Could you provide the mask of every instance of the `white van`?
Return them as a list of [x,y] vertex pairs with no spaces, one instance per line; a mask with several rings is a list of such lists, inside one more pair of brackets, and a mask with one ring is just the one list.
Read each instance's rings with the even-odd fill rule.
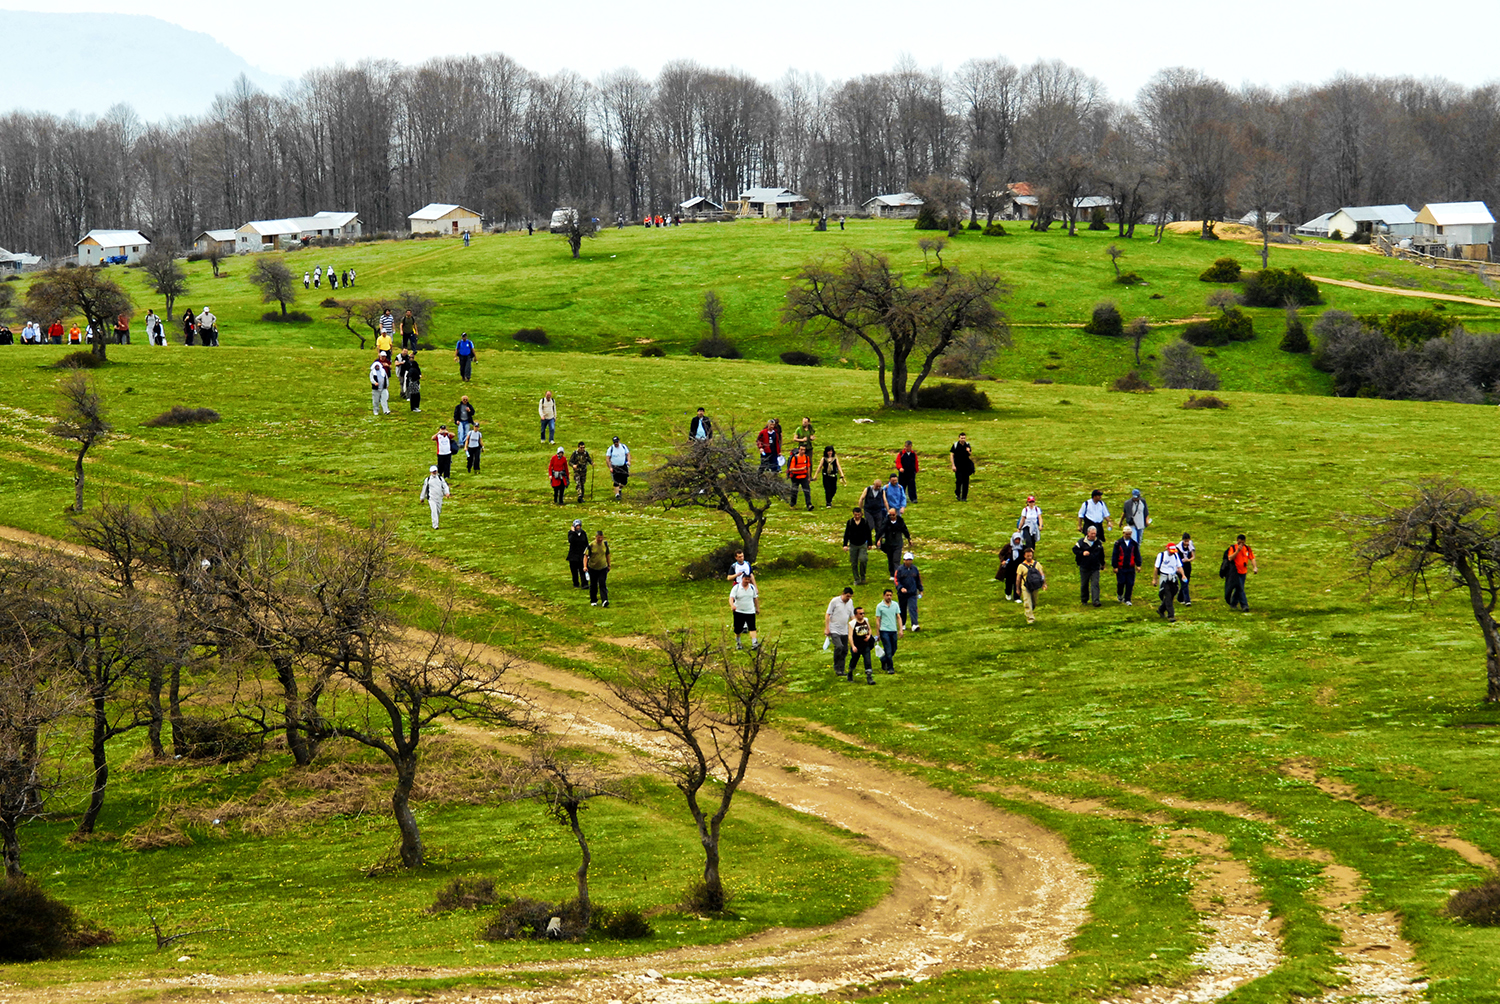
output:
[[570,207],[562,207],[554,210],[550,224],[550,232],[555,234],[566,232],[575,215],[576,211]]

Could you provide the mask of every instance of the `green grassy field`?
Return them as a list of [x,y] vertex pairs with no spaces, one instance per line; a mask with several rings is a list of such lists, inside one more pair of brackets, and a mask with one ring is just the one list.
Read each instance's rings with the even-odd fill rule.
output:
[[[1321,375],[1274,349],[1280,314],[1266,311],[1256,341],[1220,350],[1228,410],[1183,411],[1184,392],[1113,395],[1097,385],[1124,370],[1129,348],[1058,328],[1018,328],[1016,349],[998,359],[990,413],[881,413],[872,374],[851,366],[800,369],[759,361],[795,343],[774,327],[775,299],[797,262],[842,240],[898,250],[915,246],[909,228],[861,223],[842,235],[737,223],[734,228],[606,233],[577,264],[543,236],[353,248],[318,259],[357,262],[364,291],[420,287],[498,330],[542,324],[557,347],[483,352],[466,388],[446,364],[429,365],[422,416],[369,417],[363,355],[332,332],[297,339],[228,319],[259,312],[247,296],[208,300],[226,321],[223,349],[111,347],[112,365],[98,373],[120,433],[90,455],[88,498],[203,489],[252,490],[324,519],[400,518],[403,538],[431,559],[432,582],[471,583],[467,632],[577,666],[579,645],[609,659],[608,639],[682,626],[721,627],[724,589],[681,579],[678,567],[731,536],[727,520],[605,501],[556,509],[544,479],[548,450],[534,441],[536,397],[551,388],[560,399],[559,442],[626,440],[643,471],[680,436],[694,405],[743,428],[811,415],[821,444],[836,444],[851,478],[831,510],[774,512],[763,558],[808,549],[836,555],[844,517],[861,484],[886,473],[901,441],[912,438],[924,464],[909,521],[926,583],[922,633],[901,643],[899,675],[870,687],[837,686],[820,648],[823,605],[849,579],[845,568],[764,576],[762,628],[791,656],[793,683],[783,723],[824,722],[936,784],[1030,815],[1063,832],[1097,876],[1094,910],[1065,963],[1042,972],[957,974],[880,996],[884,1000],[1083,1001],[1141,982],[1177,979],[1202,935],[1156,836],[1158,816],[1225,835],[1286,923],[1283,968],[1235,993],[1233,1001],[1283,1000],[1335,980],[1316,871],[1278,852],[1292,838],[1360,871],[1367,908],[1398,911],[1439,1002],[1500,1001],[1500,933],[1456,926],[1438,914],[1449,893],[1482,873],[1432,837],[1441,830],[1500,854],[1495,709],[1483,704],[1483,644],[1464,603],[1450,593],[1413,605],[1359,583],[1338,517],[1394,490],[1389,480],[1453,474],[1487,489],[1500,473],[1487,407],[1350,400],[1263,391],[1321,388]],[[1147,551],[1188,529],[1201,546],[1197,601],[1169,629],[1149,605],[1080,608],[1069,553],[1077,505],[1097,485],[1115,510],[1139,486],[1156,520]],[[56,374],[42,365],[65,350],[20,348],[0,356],[8,393],[0,414],[0,473],[11,526],[64,535],[70,460],[46,432]],[[1110,288],[1102,235],[961,238],[945,259],[1005,270],[1017,284],[1016,321],[1036,324],[1035,300],[1069,304],[1073,322]],[[177,867],[218,874],[215,842],[140,855],[108,847],[62,848],[63,824],[28,829],[25,846],[84,911],[113,919],[126,882],[154,883]],[[389,836],[330,820],[317,843],[323,863],[288,866],[284,880],[380,903],[409,918],[440,881],[352,880]],[[446,420],[460,392],[473,397],[489,443],[482,475],[458,474],[442,531],[431,532],[416,497],[437,422]],[[1047,513],[1040,557],[1054,575],[1033,629],[999,595],[994,555],[1030,492]],[[1163,292],[1159,318],[1192,315],[1209,289],[1195,275],[1217,253],[1252,259],[1249,246],[1170,238],[1158,249],[1137,241],[1125,262]],[[592,609],[568,585],[563,538],[574,515],[609,534],[616,562],[609,610]],[[495,860],[482,832],[500,826],[486,808],[433,808],[427,836],[464,863]],[[710,286],[730,301],[729,332],[760,360],[702,361],[681,354],[698,337],[697,298]],[[1248,616],[1226,610],[1213,575],[1219,549],[1244,531],[1260,557]],[[6,970],[43,983],[163,963],[140,940],[73,961]],[[1364,281],[1398,267],[1380,258],[1274,249],[1272,261]],[[281,962],[237,941],[199,968],[290,968],[334,957],[314,947]],[[960,429],[974,442],[980,468],[967,505],[953,500],[945,452]],[[175,403],[217,408],[225,422],[193,430],[145,429],[139,423]],[[465,934],[426,921],[410,934],[411,951],[451,963]],[[1389,815],[1332,797],[1287,770],[1291,761],[1313,763]],[[126,829],[157,804],[151,779],[107,810],[106,829]],[[1058,811],[1017,791],[1106,802],[1140,818],[1104,818]],[[770,840],[796,817],[746,803],[741,840]],[[825,870],[852,891],[880,882],[880,863],[844,856]],[[1330,307],[1384,311],[1413,302],[1326,287]],[[1202,809],[1162,807],[1164,796],[1246,806],[1275,825]],[[503,262],[485,290],[460,265],[465,254]],[[1045,386],[1023,362],[1056,351],[1065,359]],[[668,359],[634,358],[634,338],[661,339]],[[242,852],[275,861],[285,850],[270,842]],[[836,846],[827,833],[796,833],[810,847]],[[731,866],[730,884],[769,881]],[[222,902],[178,907],[217,916]]]

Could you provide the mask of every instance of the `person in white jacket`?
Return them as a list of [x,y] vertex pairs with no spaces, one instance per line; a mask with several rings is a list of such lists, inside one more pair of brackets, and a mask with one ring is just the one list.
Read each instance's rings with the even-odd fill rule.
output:
[[370,366],[369,374],[372,397],[372,412],[377,417],[382,414],[390,415],[389,402],[389,376],[383,363],[377,358]]
[[557,411],[553,392],[548,390],[540,400],[538,407],[541,441],[551,444],[554,442]]
[[418,498],[429,502],[433,529],[439,529],[440,517],[444,499],[451,494],[451,490],[447,482],[440,476],[436,465],[430,465],[428,476],[424,481]]

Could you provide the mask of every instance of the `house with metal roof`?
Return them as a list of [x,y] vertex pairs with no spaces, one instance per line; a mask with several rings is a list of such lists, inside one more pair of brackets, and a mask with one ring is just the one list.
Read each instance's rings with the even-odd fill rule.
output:
[[878,195],[864,202],[861,208],[873,217],[894,218],[915,218],[924,204],[924,200],[911,191],[893,194]]
[[408,216],[411,233],[442,233],[456,236],[466,233],[479,233],[482,229],[482,218],[480,213],[455,204],[431,203]]
[[1428,253],[1442,254],[1445,249],[1447,257],[1463,258],[1471,260],[1488,260],[1490,244],[1493,239],[1495,219],[1484,202],[1427,203],[1415,216],[1418,231],[1413,243],[1427,246]]
[[1404,204],[1379,206],[1343,207],[1331,214],[1328,222],[1330,235],[1336,232],[1344,239],[1359,233],[1382,234],[1393,236],[1411,236],[1417,234],[1416,213]]
[[1326,236],[1330,233],[1329,222],[1334,213],[1325,213],[1295,228],[1297,234],[1309,236]]
[[275,220],[251,221],[235,229],[236,240],[235,248],[238,253],[267,250],[317,238],[343,239],[357,237],[361,232],[361,223],[356,212],[342,212],[320,211],[312,216]]
[[152,244],[142,233],[136,230],[91,230],[75,244],[78,265],[98,265],[111,258],[123,257],[127,263],[134,263]]
[[232,229],[225,229],[205,230],[196,237],[193,244],[194,250],[202,254],[215,249],[224,254],[235,254],[236,238],[236,230]]
[[[1272,233],[1289,233],[1293,229],[1290,221],[1279,212],[1271,211],[1266,214],[1265,229]],[[1260,229],[1261,225],[1260,212],[1252,210],[1240,218],[1237,222],[1242,225]]]
[[25,253],[13,253],[0,247],[0,273],[17,273],[39,267],[45,260],[41,256]]
[[738,215],[745,215],[773,217],[809,208],[811,202],[804,196],[786,188],[754,187],[741,192],[739,196]]
[[701,215],[713,213],[721,213],[725,210],[722,205],[700,195],[680,203],[678,208],[681,213],[688,215]]

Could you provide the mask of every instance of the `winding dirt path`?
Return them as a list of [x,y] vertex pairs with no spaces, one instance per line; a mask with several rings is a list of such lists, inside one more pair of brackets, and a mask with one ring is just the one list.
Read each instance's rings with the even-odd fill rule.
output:
[[1369,284],[1352,280],[1343,280],[1313,275],[1308,275],[1315,282],[1372,292],[1431,300],[1439,300],[1493,308],[1500,307],[1500,300],[1488,299],[1436,292],[1430,292]]

